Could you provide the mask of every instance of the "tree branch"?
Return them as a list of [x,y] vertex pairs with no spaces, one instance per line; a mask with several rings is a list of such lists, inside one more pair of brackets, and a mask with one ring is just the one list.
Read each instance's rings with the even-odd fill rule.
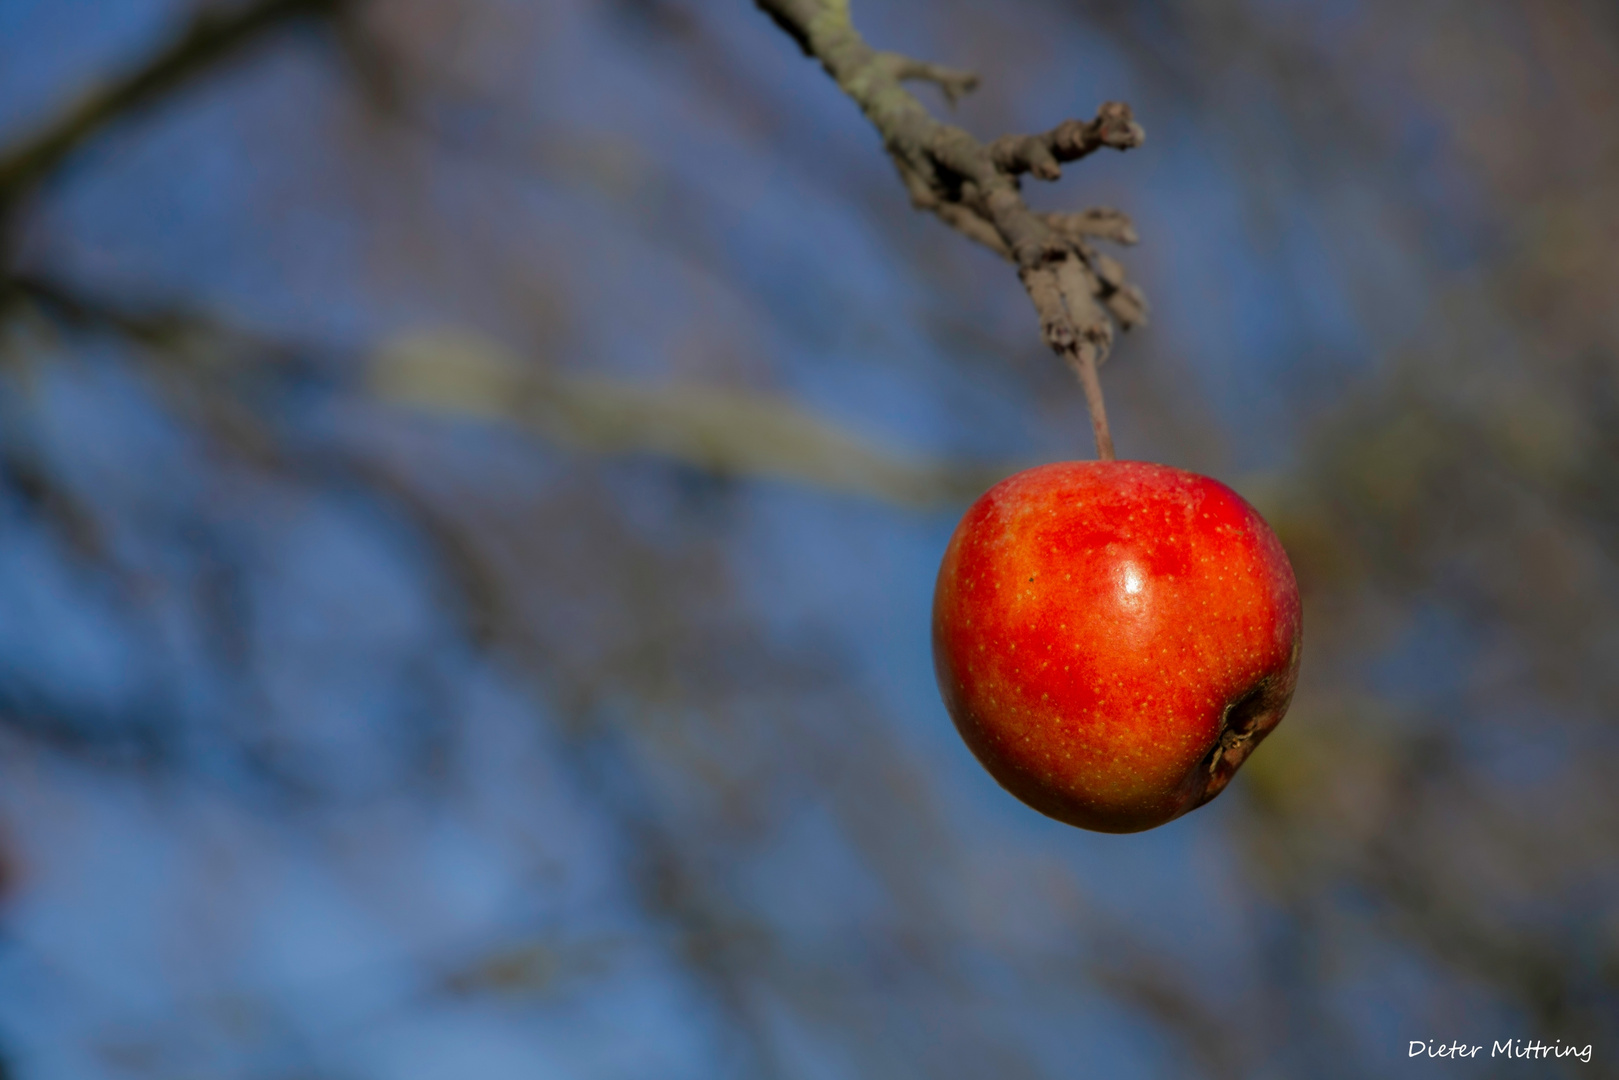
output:
[[894,77],[901,81],[923,81],[933,83],[939,87],[953,107],[962,96],[976,89],[980,78],[974,73],[961,71],[914,59],[897,53],[879,53],[879,61],[887,66]]
[[1145,135],[1124,103],[1106,102],[1092,121],[1070,120],[1043,134],[1005,136],[986,146],[962,129],[936,120],[902,84],[904,78],[937,82],[952,102],[977,83],[973,76],[872,49],[850,23],[849,0],[756,0],[757,5],[822,66],[879,131],[914,205],[1013,262],[1040,319],[1043,339],[1077,373],[1086,396],[1100,459],[1111,460],[1114,454],[1097,372],[1114,342],[1113,320],[1126,329],[1146,322],[1146,301],[1140,290],[1126,281],[1120,264],[1095,252],[1086,241],[1097,238],[1134,243],[1135,231],[1124,216],[1104,209],[1073,215],[1041,215],[1031,210],[1022,198],[1018,178],[1025,173],[1046,181],[1060,177],[1060,166],[1106,147],[1122,150],[1141,145]]
[[263,0],[227,14],[211,11],[199,12],[186,30],[128,74],[83,96],[40,130],[10,147],[0,149],[0,226],[14,207],[75,151],[116,119],[150,104],[250,45],[269,29],[296,18],[336,14],[349,0]]

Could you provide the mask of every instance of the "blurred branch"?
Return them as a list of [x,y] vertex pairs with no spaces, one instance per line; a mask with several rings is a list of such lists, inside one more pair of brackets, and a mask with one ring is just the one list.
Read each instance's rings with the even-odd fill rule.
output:
[[958,466],[899,458],[783,401],[727,390],[691,386],[643,387],[613,379],[573,377],[538,371],[481,339],[458,333],[409,338],[382,351],[370,365],[371,390],[383,399],[430,409],[518,422],[563,445],[602,453],[651,452],[715,474],[776,478],[915,507],[968,500],[1011,469]]
[[1145,295],[1124,280],[1122,267],[1097,255],[1068,221],[1056,222],[1028,208],[1021,195],[1018,177],[1026,173],[1047,181],[1061,177],[1061,163],[1078,160],[1104,147],[1123,150],[1141,145],[1145,135],[1124,103],[1106,102],[1091,121],[1068,120],[1045,133],[1003,136],[986,146],[961,128],[936,121],[901,82],[909,77],[938,82],[951,100],[977,83],[975,77],[873,49],[851,25],[848,0],[756,0],[757,5],[814,57],[878,129],[916,208],[931,211],[952,227],[1013,262],[1039,316],[1044,340],[1075,372],[1084,387],[1100,458],[1113,459],[1114,453],[1097,372],[1114,339],[1113,319],[1126,329],[1146,321]]
[[1212,1080],[1232,1080],[1245,1074],[1236,1040],[1229,1026],[1236,1026],[1231,1020],[1224,1021],[1184,986],[1185,979],[1179,972],[1144,953],[1136,952],[1121,963],[1091,966],[1088,973],[1110,996],[1135,1008],[1178,1036],[1191,1057],[1200,1065],[1204,1074]]
[[[783,400],[733,390],[693,386],[651,387],[609,378],[566,376],[537,369],[489,341],[467,333],[441,332],[408,337],[383,348],[366,368],[366,384],[352,389],[380,400],[431,411],[515,423],[561,446],[601,454],[650,453],[720,476],[776,479],[921,509],[965,502],[1019,467],[1018,463],[966,464],[895,455]],[[29,305],[83,331],[110,332],[138,346],[167,373],[189,383],[262,374],[306,378],[312,371],[298,346],[244,333],[198,312],[179,309],[146,310],[108,302],[53,280],[20,276],[0,285],[0,317],[17,304]],[[243,432],[229,441],[238,454],[255,445],[270,453],[275,440]],[[228,395],[206,394],[211,411],[226,409]],[[239,423],[252,420],[238,409],[228,411]]]
[[66,325],[83,330],[108,330],[137,344],[150,347],[173,346],[183,339],[204,332],[219,334],[224,331],[200,312],[174,308],[153,310],[113,303],[81,292],[60,281],[28,274],[19,274],[0,279],[0,320],[20,309],[32,309],[48,315]]
[[334,15],[351,0],[264,0],[230,13],[207,10],[198,13],[185,30],[127,74],[108,85],[92,89],[33,134],[8,147],[0,148],[0,221],[75,151],[112,123],[201,76],[257,41],[265,32],[300,17]]

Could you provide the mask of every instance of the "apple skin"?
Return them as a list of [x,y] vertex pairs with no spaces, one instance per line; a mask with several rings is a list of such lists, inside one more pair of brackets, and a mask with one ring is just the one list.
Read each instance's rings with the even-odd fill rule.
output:
[[965,513],[944,554],[935,591],[932,633],[936,675],[948,711],[970,750],[1004,789],[1043,814],[1084,829],[1125,834],[1159,826],[1215,798],[1258,743],[1282,720],[1296,685],[1301,643],[1301,607],[1294,574],[1281,544],[1258,512],[1232,490],[1210,478],[1155,463],[1111,461],[1054,463],[1026,470],[993,486]]

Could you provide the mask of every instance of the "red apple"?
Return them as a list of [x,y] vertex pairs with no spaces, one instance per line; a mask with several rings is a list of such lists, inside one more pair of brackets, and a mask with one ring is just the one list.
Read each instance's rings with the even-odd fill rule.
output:
[[934,666],[945,704],[968,747],[997,781],[1024,803],[1060,821],[1100,832],[1134,832],[1161,825],[1216,797],[1252,750],[1282,719],[1295,688],[1300,653],[1301,611],[1295,578],[1284,550],[1262,517],[1235,492],[1208,477],[1148,462],[1053,463],[1019,473],[990,488],[966,513],[947,547],[936,586],[933,619]]

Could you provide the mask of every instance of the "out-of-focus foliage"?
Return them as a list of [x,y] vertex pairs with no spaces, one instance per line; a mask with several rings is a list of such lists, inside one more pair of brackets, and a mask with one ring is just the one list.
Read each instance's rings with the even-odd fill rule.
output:
[[[667,0],[399,0],[306,6],[93,132],[26,191],[0,192],[0,920],[0,1049],[17,1077],[1309,1077],[1401,1075],[1411,1040],[1483,1042],[1476,1075],[1616,1075],[1619,1045],[1619,129],[1619,14],[1594,0],[1413,4],[855,0],[855,19],[875,44],[979,71],[984,85],[955,115],[980,136],[1037,129],[1124,98],[1150,132],[1141,151],[1082,163],[1044,201],[1128,210],[1144,241],[1126,257],[1155,303],[1155,327],[1126,338],[1104,372],[1122,456],[1163,460],[1232,481],[1277,525],[1306,590],[1306,665],[1293,713],[1217,803],[1153,834],[1094,837],[1037,818],[992,786],[955,739],[932,688],[926,617],[935,562],[966,498],[1014,463],[1085,453],[1084,403],[1044,346],[1010,270],[910,209],[859,113],[752,7]],[[0,163],[182,34],[195,3],[0,5]],[[1591,1064],[1489,1060],[1492,1040],[1594,1045]]]

